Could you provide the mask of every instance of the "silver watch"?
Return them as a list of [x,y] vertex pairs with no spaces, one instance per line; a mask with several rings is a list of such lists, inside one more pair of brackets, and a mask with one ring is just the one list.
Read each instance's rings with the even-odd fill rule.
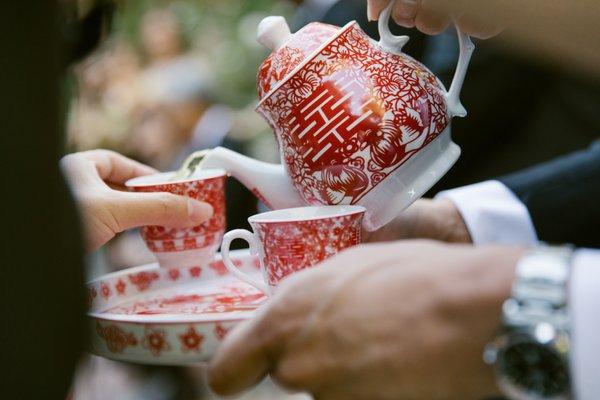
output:
[[508,398],[515,400],[564,400],[571,399],[569,364],[570,341],[569,336],[570,322],[567,307],[567,289],[573,250],[569,247],[554,247],[543,245],[531,251],[519,260],[516,270],[516,278],[512,288],[512,297],[503,304],[503,327],[498,337],[485,348],[484,361],[493,366],[499,387]]

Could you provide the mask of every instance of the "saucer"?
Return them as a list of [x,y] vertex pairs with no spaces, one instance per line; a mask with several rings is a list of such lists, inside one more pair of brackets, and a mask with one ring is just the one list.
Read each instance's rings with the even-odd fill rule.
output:
[[[156,263],[136,267],[105,275],[88,283],[89,318],[91,337],[91,353],[114,360],[157,365],[184,365],[208,361],[228,332],[238,323],[252,317],[256,309],[267,300],[262,292],[232,276],[223,264],[219,253],[210,264],[181,268],[162,268]],[[231,251],[230,256],[238,268],[260,279],[260,266],[258,258],[249,254],[248,250]]]

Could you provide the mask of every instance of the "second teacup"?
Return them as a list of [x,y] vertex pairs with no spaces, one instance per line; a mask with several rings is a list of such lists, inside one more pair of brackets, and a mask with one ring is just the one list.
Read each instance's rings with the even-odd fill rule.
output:
[[[362,237],[362,224],[365,208],[358,206],[325,206],[321,207],[307,207],[286,209],[268,212],[252,216],[248,220],[254,232],[241,229],[233,230],[224,235],[221,252],[225,266],[233,275],[270,295],[282,279],[291,274],[300,270],[311,267],[346,248],[359,244]],[[253,254],[259,254],[264,281],[261,282],[236,268],[229,255],[230,242],[238,238],[247,241]]]

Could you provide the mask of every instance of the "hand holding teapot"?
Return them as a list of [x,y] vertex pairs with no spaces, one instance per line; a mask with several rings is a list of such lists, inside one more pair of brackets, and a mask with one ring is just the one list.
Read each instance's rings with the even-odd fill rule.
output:
[[[449,2],[442,2],[438,0],[423,0],[419,1],[411,0],[397,0],[392,11],[392,17],[396,23],[407,28],[411,28],[415,27],[425,34],[434,35],[442,33],[448,26],[452,19],[452,13],[460,16],[456,18],[456,25],[461,31],[470,36],[482,39],[487,39],[496,35],[501,32],[503,28],[499,24],[492,21],[487,21],[484,23],[470,12],[459,9],[464,5],[457,1]],[[388,0],[368,0],[368,18],[373,21],[377,20],[381,12],[388,4]]]

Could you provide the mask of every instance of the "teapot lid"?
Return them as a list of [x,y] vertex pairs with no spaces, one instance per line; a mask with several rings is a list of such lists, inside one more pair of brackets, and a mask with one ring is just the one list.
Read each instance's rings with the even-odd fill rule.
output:
[[279,86],[279,84],[301,64],[320,48],[324,44],[330,41],[342,29],[332,25],[316,22],[310,23],[293,34],[291,32],[285,18],[278,16],[271,16],[263,19],[257,29],[257,40],[273,52],[264,60],[259,69],[257,79],[258,93],[261,100],[266,97]]

